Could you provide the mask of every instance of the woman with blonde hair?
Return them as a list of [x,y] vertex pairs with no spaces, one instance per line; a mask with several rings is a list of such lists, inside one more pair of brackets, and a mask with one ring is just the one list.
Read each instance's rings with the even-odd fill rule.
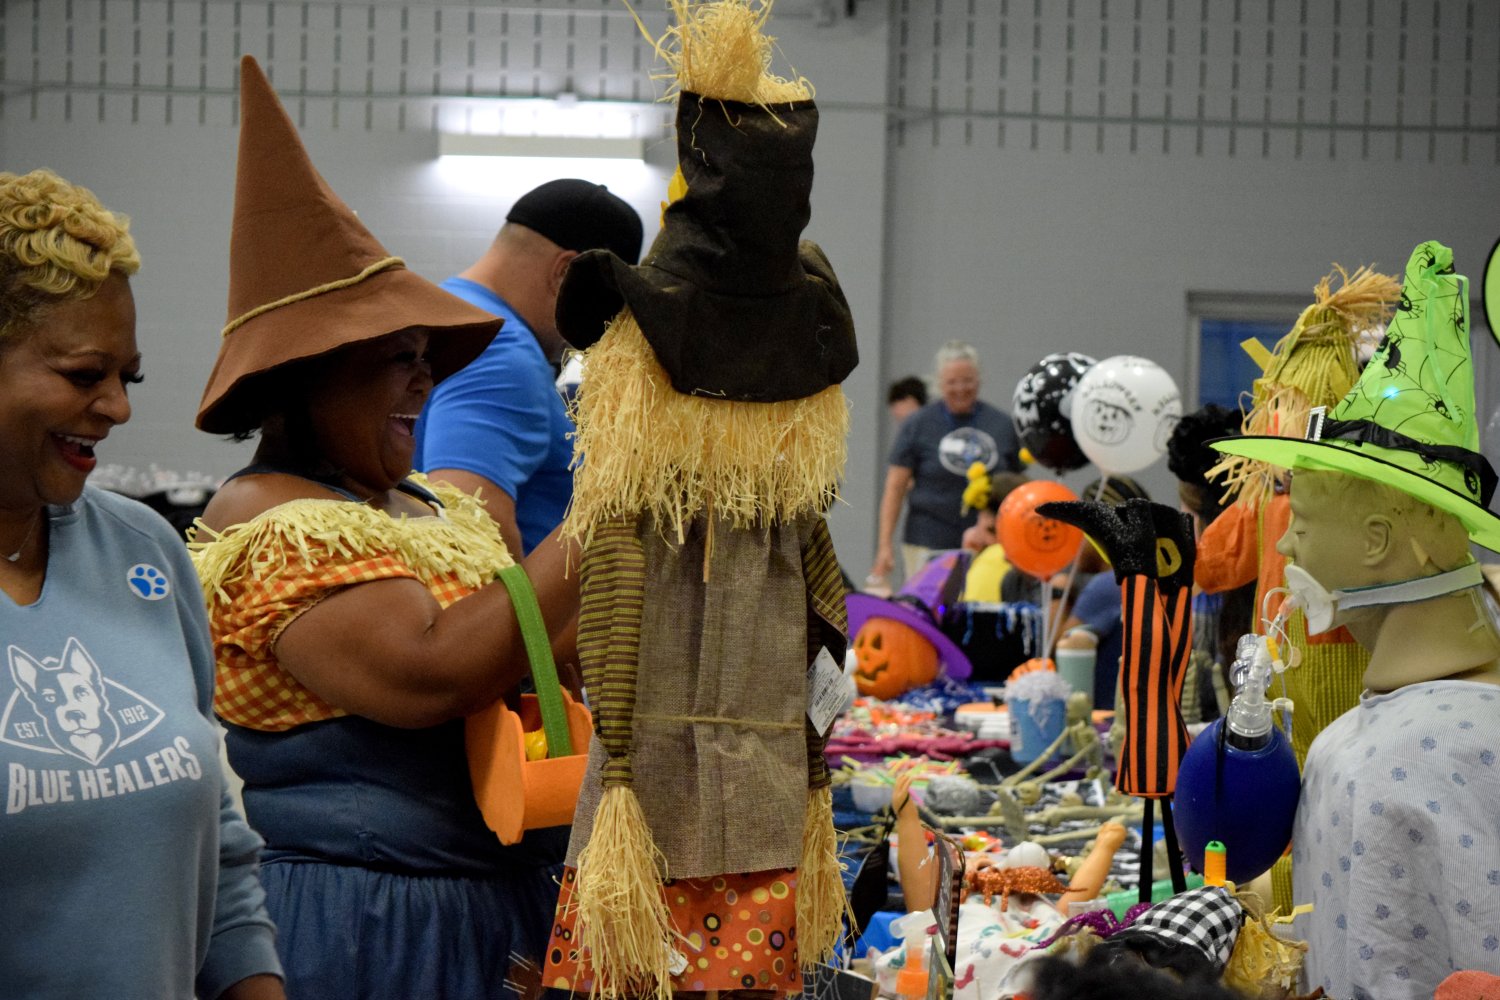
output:
[[0,962],[8,995],[36,998],[82,997],[271,1000],[284,996],[256,865],[261,842],[235,810],[225,789],[211,709],[214,670],[206,616],[188,554],[169,525],[144,505],[85,485],[104,439],[131,416],[128,387],[142,380],[130,279],[140,262],[125,219],[105,209],[90,192],[40,169],[24,175],[0,174],[0,468],[0,631],[7,653],[0,675],[0,781],[6,785],[0,831],[7,863],[0,871]]

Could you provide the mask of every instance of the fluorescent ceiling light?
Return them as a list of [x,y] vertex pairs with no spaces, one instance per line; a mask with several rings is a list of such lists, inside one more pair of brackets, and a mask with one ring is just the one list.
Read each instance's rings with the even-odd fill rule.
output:
[[440,156],[481,156],[626,159],[644,161],[646,140],[641,138],[611,137],[527,136],[488,135],[439,133],[438,152]]

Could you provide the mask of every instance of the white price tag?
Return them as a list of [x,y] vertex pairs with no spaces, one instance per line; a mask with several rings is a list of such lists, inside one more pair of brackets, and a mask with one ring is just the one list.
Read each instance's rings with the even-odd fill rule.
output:
[[682,953],[674,949],[671,955],[671,964],[669,968],[670,974],[674,976],[679,975],[687,969],[689,965],[689,959]]
[[852,704],[854,692],[853,686],[845,676],[840,666],[828,650],[822,648],[807,673],[808,706],[806,714],[820,736],[826,734],[836,718]]

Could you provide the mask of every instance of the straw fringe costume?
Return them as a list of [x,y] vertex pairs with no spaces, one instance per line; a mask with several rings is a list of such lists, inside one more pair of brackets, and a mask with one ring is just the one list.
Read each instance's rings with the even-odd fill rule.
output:
[[836,853],[822,735],[808,722],[808,671],[822,649],[842,663],[847,625],[842,581],[824,517],[844,465],[849,408],[838,385],[857,362],[849,308],[822,250],[798,238],[808,219],[817,112],[805,83],[770,77],[764,7],[741,0],[672,6],[680,22],[657,50],[677,68],[679,169],[660,235],[638,269],[603,251],[577,257],[558,296],[559,329],[586,354],[577,407],[575,496],[564,530],[583,541],[579,651],[597,731],[577,812],[544,981],[549,986],[618,996],[709,990],[800,991],[800,969],[832,954],[846,906]]
[[[1314,290],[1315,299],[1269,355],[1261,347],[1263,374],[1254,384],[1253,407],[1243,422],[1243,434],[1299,437],[1304,432],[1311,408],[1335,406],[1356,381],[1355,342],[1360,331],[1387,322],[1402,291],[1396,278],[1361,267],[1351,275],[1339,267],[1340,287],[1332,289],[1334,274],[1323,277]],[[1229,455],[1208,473],[1221,479],[1232,504],[1202,533],[1196,579],[1208,592],[1220,592],[1257,581],[1252,621],[1255,632],[1263,631],[1264,596],[1285,584],[1286,558],[1275,550],[1290,521],[1289,495],[1276,487],[1277,471],[1265,462]],[[1290,740],[1300,768],[1316,735],[1357,703],[1370,656],[1343,627],[1316,636],[1307,636],[1304,616],[1299,609],[1286,622],[1287,638],[1301,653],[1302,665],[1281,675],[1276,694],[1282,685],[1294,704]],[[1286,856],[1272,870],[1276,906],[1289,910],[1292,904],[1291,855]]]
[[[377,580],[408,578],[421,581],[444,608],[479,588],[512,561],[492,521],[475,500],[448,487],[431,487],[443,516],[396,519],[355,500],[292,500],[217,535],[200,528],[191,547],[208,603],[217,668],[216,711],[225,723],[228,752],[243,780],[247,816],[268,842],[261,869],[289,981],[329,991],[339,984],[367,996],[490,996],[512,977],[516,955],[539,961],[556,896],[558,845],[534,836],[514,847],[502,847],[479,815],[468,779],[462,719],[415,731],[385,726],[332,707],[281,668],[274,652],[276,640],[298,616],[346,587]],[[422,963],[387,964],[382,955],[423,953]],[[428,485],[414,474],[413,493]]]

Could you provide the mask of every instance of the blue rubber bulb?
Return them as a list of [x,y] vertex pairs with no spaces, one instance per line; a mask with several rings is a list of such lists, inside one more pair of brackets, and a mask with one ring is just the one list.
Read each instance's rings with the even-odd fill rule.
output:
[[1206,843],[1215,839],[1225,844],[1226,874],[1230,881],[1243,884],[1270,869],[1289,844],[1300,790],[1300,773],[1289,741],[1280,728],[1272,725],[1261,746],[1245,750],[1224,737],[1225,719],[1218,719],[1191,742],[1179,768],[1173,802],[1174,819],[1184,856],[1194,870],[1202,873]]

